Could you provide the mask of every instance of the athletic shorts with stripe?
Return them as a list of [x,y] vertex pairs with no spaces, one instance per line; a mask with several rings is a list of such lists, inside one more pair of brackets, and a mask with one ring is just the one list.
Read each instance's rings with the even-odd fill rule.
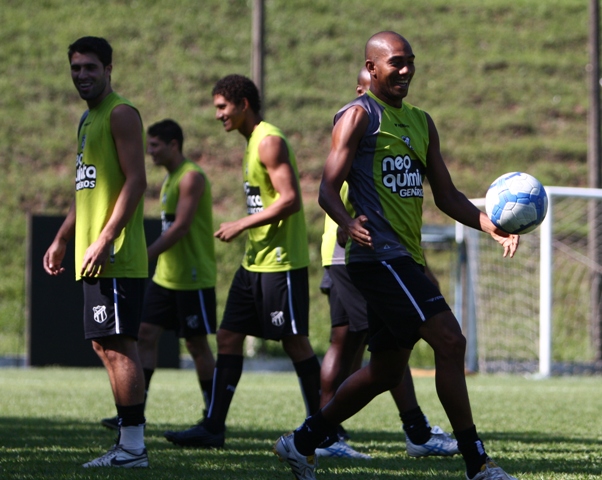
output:
[[93,339],[115,335],[127,335],[137,340],[140,322],[146,279],[142,278],[82,278],[84,297],[84,327],[85,339]]
[[426,320],[437,314],[450,309],[439,289],[424,275],[424,268],[410,257],[402,257],[391,260],[379,262],[354,262],[346,265],[351,280],[367,301],[369,329],[369,350],[373,352],[402,348],[411,349],[420,338],[418,330]]
[[230,288],[220,329],[271,340],[279,340],[286,336],[295,335],[302,335],[307,336],[309,332],[309,302],[308,269],[304,268],[282,272],[252,272],[240,267],[236,273]]
[[346,269],[345,265],[331,265],[333,266],[327,267],[331,281],[329,296],[331,323],[332,327],[348,325],[351,332],[360,332],[368,330],[367,306],[365,300],[362,295],[353,284]]
[[166,330],[174,330],[179,338],[189,338],[216,333],[216,299],[215,288],[210,288],[194,290],[178,290],[168,289],[157,284],[151,280],[146,290],[142,314],[142,322],[158,326]]

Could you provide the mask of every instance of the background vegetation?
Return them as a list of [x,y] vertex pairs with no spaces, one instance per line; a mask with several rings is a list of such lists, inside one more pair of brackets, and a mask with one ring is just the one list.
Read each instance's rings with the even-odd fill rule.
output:
[[[146,444],[149,452],[150,468],[136,471],[112,469],[83,470],[80,465],[109,448],[115,435],[99,425],[99,418],[113,414],[109,385],[102,369],[0,369],[0,477],[5,480],[145,479],[154,480],[200,478],[204,480],[289,480],[293,478],[288,467],[278,462],[270,450],[278,436],[298,426],[304,418],[304,407],[294,373],[244,373],[238,386],[230,411],[225,450],[181,449],[163,439],[164,430],[186,428],[200,416],[200,395],[193,370],[160,370],[154,375],[147,406]],[[514,376],[480,376],[468,377],[475,421],[489,454],[507,471],[521,480],[592,480],[600,478],[601,463],[602,399],[597,378],[560,377],[541,382]],[[371,461],[330,458],[321,460],[317,477],[321,480],[335,479],[356,480],[457,480],[464,477],[462,459],[437,457],[414,459],[405,455],[405,441],[391,395],[383,394],[344,424],[352,435],[351,446],[374,457]],[[434,378],[415,378],[416,393],[422,408],[432,423],[451,431],[435,393]]]
[[[319,250],[323,215],[316,203],[317,184],[328,148],[332,114],[354,96],[355,78],[363,60],[363,47],[369,35],[390,28],[404,34],[414,47],[417,68],[408,101],[429,111],[439,128],[443,152],[457,186],[470,196],[482,196],[490,182],[505,171],[526,170],[547,185],[586,186],[587,48],[587,2],[583,0],[467,0],[418,2],[399,0],[333,2],[329,0],[266,0],[266,119],[282,128],[294,145],[300,166],[311,246],[312,340],[320,354],[326,349],[329,329],[326,301],[317,289],[321,273]],[[0,15],[0,166],[4,175],[0,176],[0,269],[0,354],[22,353],[25,310],[26,217],[30,214],[64,214],[72,198],[76,124],[85,107],[70,81],[66,52],[68,44],[83,35],[105,36],[114,46],[113,88],[134,102],[140,109],[146,125],[170,116],[182,124],[186,135],[185,152],[204,167],[213,184],[216,225],[244,213],[239,169],[245,141],[239,134],[227,135],[215,120],[210,91],[216,80],[229,73],[250,74],[251,0],[144,0],[79,1],[41,0],[33,2],[3,0]],[[218,245],[220,312],[232,274],[242,256],[242,243]],[[149,185],[146,210],[148,215],[158,215],[157,197],[163,173],[148,163]],[[449,221],[436,212],[427,196],[426,223],[445,223]],[[440,261],[430,261],[436,272],[445,272],[445,260]],[[33,259],[33,268],[41,268],[41,259]],[[57,308],[69,299],[57,299]]]

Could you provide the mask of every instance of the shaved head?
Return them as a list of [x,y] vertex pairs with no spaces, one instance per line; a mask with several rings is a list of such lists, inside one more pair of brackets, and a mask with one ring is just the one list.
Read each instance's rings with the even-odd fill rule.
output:
[[368,71],[364,65],[364,68],[363,66],[358,74],[357,81],[358,86],[359,85],[365,85],[369,86],[370,82],[370,75]]
[[365,60],[369,60],[374,61],[390,50],[394,44],[401,43],[405,44],[409,46],[409,42],[404,37],[397,33],[392,31],[383,31],[373,35],[366,43],[365,52]]
[[402,103],[402,99],[407,95],[410,83],[415,72],[414,60],[415,56],[409,43],[404,37],[394,31],[383,31],[373,35],[366,43],[365,52],[365,66],[371,77],[370,91],[386,103],[399,108]]
[[370,88],[371,78],[370,74],[364,65],[361,69],[358,75],[357,80],[356,92],[358,96],[362,95]]

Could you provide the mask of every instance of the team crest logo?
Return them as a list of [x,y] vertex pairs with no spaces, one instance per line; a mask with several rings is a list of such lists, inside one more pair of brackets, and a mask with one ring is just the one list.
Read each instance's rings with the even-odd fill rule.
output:
[[412,150],[413,150],[413,147],[411,146],[411,142],[409,137],[405,136],[402,136],[401,138],[402,140],[407,146],[409,148]]
[[191,315],[186,317],[186,323],[189,328],[194,329],[198,328],[199,324],[197,315]]
[[94,317],[94,321],[98,323],[102,323],[107,320],[107,317],[106,306],[102,305],[98,305],[98,306],[93,307]]
[[271,321],[273,325],[279,327],[283,325],[284,323],[284,316],[282,311],[275,311],[277,312],[272,312],[270,313],[271,317]]

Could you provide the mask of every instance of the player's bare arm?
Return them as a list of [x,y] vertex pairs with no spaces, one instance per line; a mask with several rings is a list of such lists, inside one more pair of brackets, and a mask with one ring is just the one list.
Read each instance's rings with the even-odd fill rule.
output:
[[448,170],[443,160],[440,150],[440,144],[438,132],[432,118],[426,114],[429,131],[429,145],[427,155],[426,175],[430,183],[436,205],[443,212],[458,222],[489,234],[504,247],[504,257],[508,256],[513,257],[519,243],[519,236],[507,234],[496,227],[486,215],[470,202],[466,196],[455,187]]
[[66,244],[74,237],[75,231],[75,202],[73,202],[67,215],[52,243],[46,252],[43,258],[43,266],[45,271],[49,274],[55,276],[64,272],[65,270],[62,264],[66,251]]
[[369,220],[364,214],[353,219],[348,213],[340,197],[340,190],[349,172],[360,141],[367,128],[369,119],[367,114],[363,108],[358,106],[349,108],[334,126],[332,135],[331,148],[326,161],[319,191],[319,204],[326,212],[352,240],[363,246],[372,248],[372,240],[369,232],[363,225]]
[[120,165],[125,177],[125,181],[109,219],[95,242],[88,247],[84,256],[81,272],[82,276],[95,276],[101,273],[103,267],[109,257],[112,243],[119,235],[135,211],[146,189],[146,181],[142,125],[140,118],[136,110],[126,105],[119,105],[111,112],[111,130],[118,156]]
[[261,211],[232,222],[221,223],[219,230],[213,235],[224,242],[228,242],[235,238],[247,229],[274,223],[284,219],[297,212],[301,207],[301,195],[296,177],[290,161],[286,144],[282,138],[277,136],[267,136],[261,142],[258,148],[260,161],[266,167],[268,175],[274,189],[278,194],[278,199]]
[[149,259],[154,259],[177,243],[183,237],[189,232],[192,223],[201,198],[205,189],[205,179],[204,175],[197,171],[191,171],[182,177],[179,186],[179,194],[174,221],[168,229],[154,242],[147,249]]

